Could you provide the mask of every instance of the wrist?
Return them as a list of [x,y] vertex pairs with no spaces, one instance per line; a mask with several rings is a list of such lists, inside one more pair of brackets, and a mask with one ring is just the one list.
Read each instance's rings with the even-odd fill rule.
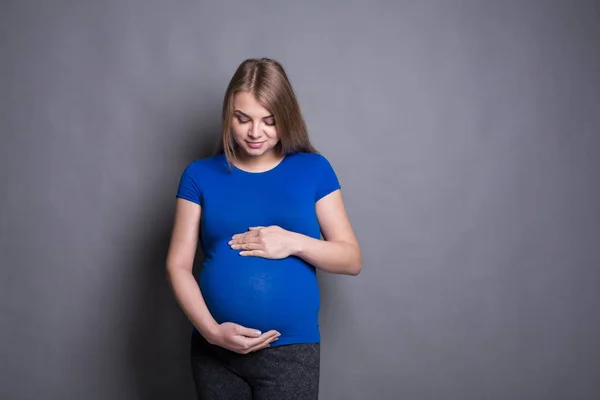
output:
[[305,236],[301,234],[292,232],[291,234],[290,247],[290,255],[293,256],[299,256],[303,253],[305,245]]
[[215,320],[215,322],[210,324],[210,325],[203,327],[203,329],[198,329],[201,334],[209,343],[214,344],[218,341],[219,335],[219,330],[220,326]]

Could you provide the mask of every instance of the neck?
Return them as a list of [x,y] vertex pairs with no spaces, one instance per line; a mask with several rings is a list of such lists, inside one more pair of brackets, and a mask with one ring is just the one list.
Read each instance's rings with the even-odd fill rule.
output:
[[272,151],[257,157],[253,157],[246,155],[239,155],[234,163],[235,166],[241,169],[251,172],[263,172],[272,169],[280,163],[284,157],[283,155],[279,155]]

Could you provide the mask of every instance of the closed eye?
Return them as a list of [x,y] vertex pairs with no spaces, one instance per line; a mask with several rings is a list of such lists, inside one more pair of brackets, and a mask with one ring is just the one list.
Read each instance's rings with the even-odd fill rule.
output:
[[[239,123],[243,124],[247,123],[251,121],[251,118],[245,114],[238,110],[235,111],[235,116]],[[264,123],[268,126],[274,126],[277,124],[276,123],[273,116],[271,115],[264,117],[263,119]]]

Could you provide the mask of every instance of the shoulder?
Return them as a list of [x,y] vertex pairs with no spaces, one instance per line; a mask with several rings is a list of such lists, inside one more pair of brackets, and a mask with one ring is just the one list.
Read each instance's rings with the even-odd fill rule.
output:
[[327,157],[318,153],[295,153],[291,158],[290,164],[294,165],[293,171],[307,178],[310,183],[315,189],[315,201],[319,199],[341,187],[337,174]]
[[328,169],[331,168],[331,164],[327,157],[319,153],[297,152],[287,156],[291,158],[289,159],[299,166],[310,169],[316,169],[318,170],[324,168]]
[[194,202],[201,205],[204,190],[214,185],[219,181],[219,177],[227,170],[228,166],[224,155],[218,155],[202,159],[197,159],[187,164],[184,169],[181,176],[177,193],[177,197],[183,198]]
[[184,174],[187,174],[197,178],[211,176],[227,170],[228,167],[226,157],[222,154],[213,156],[209,157],[200,159],[196,159],[187,164],[184,169]]

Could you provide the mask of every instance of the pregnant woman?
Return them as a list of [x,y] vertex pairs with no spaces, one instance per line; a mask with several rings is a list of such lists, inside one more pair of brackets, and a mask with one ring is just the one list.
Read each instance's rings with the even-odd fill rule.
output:
[[[253,59],[242,62],[230,82],[225,95],[222,113],[222,135],[217,155],[190,163],[183,172],[178,186],[174,223],[167,261],[167,276],[179,305],[194,326],[191,347],[192,370],[198,399],[266,400],[318,399],[320,355],[320,334],[318,320],[320,300],[316,269],[333,274],[357,275],[361,269],[360,249],[345,210],[338,179],[328,160],[317,152],[311,144],[296,97],[283,67],[276,61],[268,59]],[[197,280],[191,272],[198,243],[205,256]]]

